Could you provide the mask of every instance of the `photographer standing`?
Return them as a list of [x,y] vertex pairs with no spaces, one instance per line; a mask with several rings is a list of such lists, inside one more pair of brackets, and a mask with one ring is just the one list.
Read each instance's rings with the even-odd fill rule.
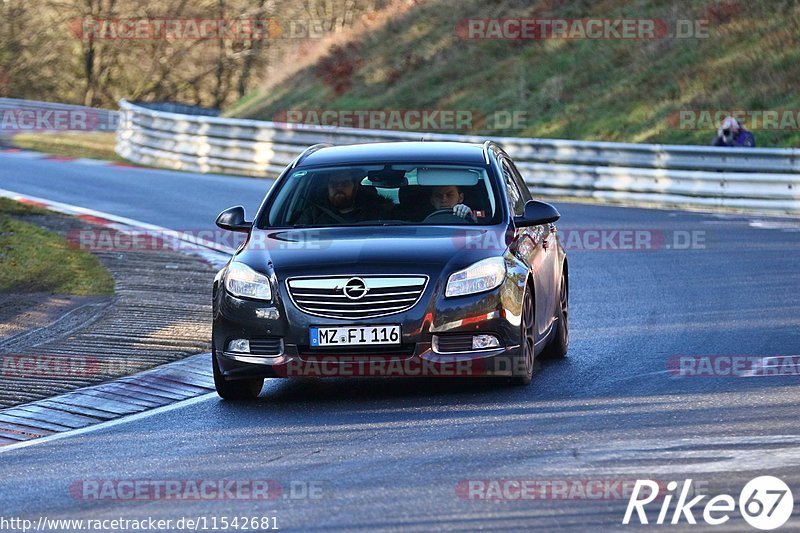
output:
[[713,146],[740,147],[755,147],[755,140],[753,134],[745,129],[734,117],[729,116],[724,119],[717,132],[717,134],[712,143]]

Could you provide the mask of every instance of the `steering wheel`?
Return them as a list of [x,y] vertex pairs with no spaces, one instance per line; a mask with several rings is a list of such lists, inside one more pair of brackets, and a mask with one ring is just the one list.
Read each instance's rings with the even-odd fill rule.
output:
[[308,201],[309,204],[316,207],[333,218],[340,223],[345,224],[348,222],[345,219],[336,213],[329,209],[317,203],[318,202]]
[[474,217],[463,218],[457,215],[453,212],[453,208],[445,208],[441,209],[437,209],[424,218],[422,222],[431,222],[438,219],[442,222],[457,222],[466,221],[471,223],[475,223]]

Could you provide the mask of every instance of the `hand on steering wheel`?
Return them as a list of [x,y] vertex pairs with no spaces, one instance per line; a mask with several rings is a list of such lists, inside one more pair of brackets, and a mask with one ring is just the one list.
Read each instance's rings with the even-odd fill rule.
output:
[[[437,209],[425,217],[424,222],[431,220],[431,219],[448,216],[455,220],[463,219],[473,223],[478,222],[473,213],[466,205],[461,204],[452,208],[447,208]],[[459,206],[466,208],[468,212],[463,215],[458,214],[455,210]]]
[[453,212],[455,215],[465,219],[468,217],[474,220],[475,218],[473,213],[471,209],[467,205],[463,204],[458,204],[453,207]]

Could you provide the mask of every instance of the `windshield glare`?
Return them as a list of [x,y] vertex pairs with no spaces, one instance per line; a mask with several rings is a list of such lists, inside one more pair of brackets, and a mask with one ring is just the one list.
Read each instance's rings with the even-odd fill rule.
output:
[[392,165],[379,165],[343,166],[297,170],[282,181],[268,212],[268,220],[261,220],[260,227],[284,227],[374,225],[430,225],[443,224],[486,225],[494,222],[497,209],[495,196],[489,176],[484,168],[454,165],[416,165],[412,164]]

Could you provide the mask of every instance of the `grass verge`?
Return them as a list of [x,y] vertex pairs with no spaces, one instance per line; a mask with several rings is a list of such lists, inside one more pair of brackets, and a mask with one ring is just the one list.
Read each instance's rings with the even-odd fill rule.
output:
[[12,140],[14,144],[20,148],[62,156],[81,158],[86,158],[128,163],[128,161],[116,154],[114,150],[116,141],[114,132],[75,132],[41,133],[26,132],[15,135]]
[[73,247],[61,236],[18,218],[24,216],[50,214],[44,210],[0,197],[0,292],[28,293],[33,292],[48,292],[56,294],[87,295],[111,295],[114,291],[114,281],[109,271],[103,267],[99,260],[90,253]]

